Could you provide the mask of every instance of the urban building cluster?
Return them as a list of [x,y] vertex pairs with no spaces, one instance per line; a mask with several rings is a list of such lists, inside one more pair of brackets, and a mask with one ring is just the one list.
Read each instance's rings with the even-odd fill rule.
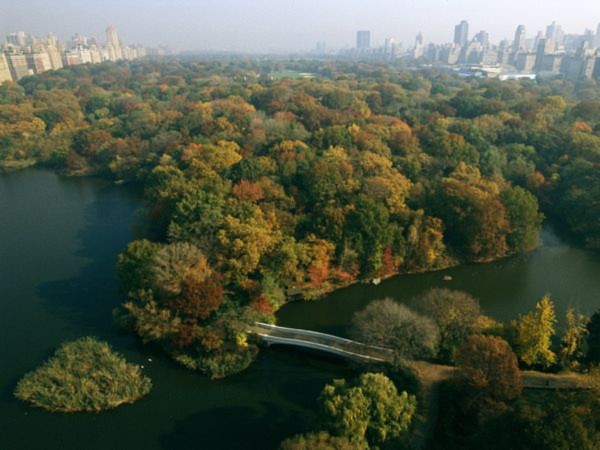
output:
[[[436,64],[454,68],[458,67],[486,75],[499,77],[503,79],[529,77],[527,78],[561,76],[570,80],[600,78],[600,23],[595,33],[591,30],[587,30],[582,34],[566,34],[555,21],[547,27],[545,33],[540,31],[532,37],[528,37],[525,25],[519,25],[512,40],[506,39],[498,44],[491,43],[488,33],[483,29],[471,37],[469,31],[469,23],[464,20],[455,26],[453,42],[441,45],[432,43],[426,44],[422,33],[417,35],[414,46],[404,49],[402,45],[391,38],[386,38],[383,46],[371,47],[371,32],[366,30],[358,31],[356,37],[356,47],[344,54],[360,58],[410,58],[422,64]],[[325,43],[319,43],[316,51],[324,53]]]
[[66,66],[70,66],[82,64],[95,64],[107,61],[132,60],[146,56],[164,54],[167,50],[162,48],[158,49],[148,49],[139,45],[126,45],[119,39],[116,28],[109,25],[106,30],[106,41],[102,44],[94,38],[88,38],[77,34],[69,42],[62,44],[55,36],[51,35],[41,38],[21,32],[12,33],[7,36],[5,43],[0,46],[0,83],[8,80],[17,81],[26,76],[37,74],[50,70],[56,70]]

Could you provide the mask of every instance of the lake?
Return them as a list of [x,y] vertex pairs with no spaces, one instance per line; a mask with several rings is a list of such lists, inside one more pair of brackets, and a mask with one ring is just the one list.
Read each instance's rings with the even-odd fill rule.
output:
[[[315,422],[316,397],[331,378],[350,376],[353,370],[341,361],[329,357],[275,346],[263,352],[248,370],[224,380],[210,381],[173,363],[158,350],[141,344],[132,336],[120,334],[112,325],[111,310],[122,301],[114,269],[116,256],[141,230],[141,190],[91,178],[66,178],[44,170],[30,169],[20,172],[0,174],[0,446],[3,450],[138,449],[151,450],[204,449],[274,449],[284,437],[309,430]],[[486,313],[499,319],[511,319],[531,309],[544,293],[551,293],[560,316],[570,304],[588,313],[600,307],[600,255],[569,246],[548,230],[543,231],[544,245],[532,254],[483,265],[461,266],[441,272],[396,277],[377,285],[356,285],[339,291],[318,302],[292,302],[278,312],[279,324],[344,334],[353,313],[374,299],[391,297],[403,302],[431,287],[440,286],[466,290],[479,298]],[[41,364],[61,342],[89,334],[108,341],[131,362],[142,365],[155,384],[151,393],[139,402],[100,414],[53,414],[31,408],[13,398],[12,391],[20,376]],[[453,276],[450,282],[441,281],[444,275]]]

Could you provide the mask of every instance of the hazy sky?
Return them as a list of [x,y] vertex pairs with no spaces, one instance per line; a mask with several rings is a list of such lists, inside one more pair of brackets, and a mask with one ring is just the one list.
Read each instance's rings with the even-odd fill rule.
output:
[[122,40],[127,43],[141,43],[148,46],[166,44],[177,50],[204,50],[269,51],[310,50],[321,40],[326,41],[328,48],[354,47],[356,30],[363,29],[371,30],[373,44],[382,43],[386,37],[393,37],[407,45],[412,45],[416,34],[422,30],[426,41],[443,42],[452,41],[454,25],[464,18],[470,22],[470,36],[482,29],[487,30],[494,43],[505,37],[512,38],[518,24],[526,25],[529,38],[555,19],[567,33],[583,33],[585,28],[595,29],[600,20],[600,0],[429,0],[142,0],[0,0],[0,35],[20,30],[39,35],[53,32],[64,40],[76,33],[97,37],[104,42],[104,29],[108,23],[116,26]]

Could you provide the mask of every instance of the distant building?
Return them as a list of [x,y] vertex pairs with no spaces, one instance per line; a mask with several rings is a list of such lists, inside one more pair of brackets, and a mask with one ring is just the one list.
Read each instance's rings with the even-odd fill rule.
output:
[[485,31],[483,30],[479,32],[474,36],[473,40],[480,43],[484,49],[489,47],[489,34]]
[[542,65],[543,63],[543,59],[545,54],[549,53],[549,48],[551,44],[545,37],[539,40],[536,50],[535,70],[541,70]]
[[56,43],[52,43],[43,47],[49,58],[52,70],[57,70],[63,67],[63,63],[62,60],[61,55],[56,45]]
[[116,28],[111,25],[109,25],[106,30],[106,34],[107,46],[112,46],[114,53],[115,61],[123,59],[121,48],[121,44],[119,40]]
[[25,45],[25,33],[21,31],[20,32],[14,33],[7,35],[6,40],[7,43],[17,47],[21,47]]
[[481,64],[486,65],[494,65],[499,63],[499,53],[495,51],[489,50],[484,50],[481,54]]
[[423,46],[424,44],[424,40],[422,32],[419,32],[417,36],[416,37],[416,41],[415,39],[416,45]]
[[515,38],[513,44],[513,51],[516,53],[522,51],[527,51],[526,38],[526,27],[523,25],[519,25],[515,33]]
[[539,70],[546,72],[560,73],[563,55],[559,54],[547,54],[542,57],[542,62]]
[[461,48],[453,45],[443,49],[440,55],[440,59],[445,63],[451,65],[457,64],[461,55]]
[[454,43],[458,46],[462,47],[466,45],[468,40],[468,34],[469,26],[467,21],[463,20],[459,24],[455,26],[454,39]]
[[363,30],[357,32],[357,40],[356,47],[359,51],[362,50],[362,51],[370,49],[370,41],[371,37],[370,35],[370,31]]
[[33,72],[29,67],[26,56],[24,54],[16,53],[7,53],[6,57],[11,74],[14,81],[18,81],[24,77],[28,76],[33,74]]
[[8,62],[6,57],[4,53],[0,53],[0,83],[4,82],[5,81],[11,81],[12,77]]
[[417,59],[423,56],[425,50],[424,46],[424,42],[423,33],[419,32],[415,40],[415,46],[413,50],[413,55],[412,53],[413,58]]
[[600,48],[600,22],[597,27],[597,28],[595,36],[594,45],[596,48]]
[[516,57],[515,64],[516,69],[522,72],[530,72],[534,70],[536,61],[536,53],[528,53],[524,52],[522,53],[518,53]]
[[498,79],[502,81],[511,80],[519,80],[524,79],[535,80],[536,78],[536,74],[511,73],[509,73],[499,74]]
[[26,55],[27,62],[30,70],[32,70],[34,74],[40,74],[44,72],[52,69],[52,65],[48,54],[44,52],[38,53],[31,53]]
[[554,22],[547,27],[545,36],[547,41],[547,51],[551,53],[558,49],[558,48],[562,43],[564,36],[561,26]]

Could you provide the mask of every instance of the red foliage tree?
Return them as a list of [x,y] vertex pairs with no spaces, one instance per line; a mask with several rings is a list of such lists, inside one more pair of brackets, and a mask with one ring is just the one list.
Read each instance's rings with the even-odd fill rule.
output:
[[220,307],[224,294],[220,276],[216,273],[204,280],[200,281],[193,277],[188,277],[184,282],[182,297],[176,300],[171,303],[173,309],[185,318],[192,321],[205,320],[215,311]]
[[457,353],[455,358],[457,366],[470,385],[474,388],[482,392],[488,397],[498,401],[510,400],[519,396],[522,390],[522,381],[517,359],[509,344],[501,338],[493,336],[471,335]]
[[196,324],[189,322],[185,322],[180,324],[177,330],[177,333],[175,333],[172,340],[172,344],[174,348],[180,349],[188,347],[192,345],[198,336]]
[[396,272],[396,266],[393,255],[392,250],[390,246],[386,247],[386,248],[382,258],[382,271],[383,275],[390,275]]
[[233,186],[232,190],[237,199],[241,201],[255,202],[264,198],[264,193],[262,188],[260,184],[245,180],[241,180],[240,182]]
[[267,297],[263,295],[259,295],[259,296],[252,298],[250,302],[250,306],[258,312],[262,314],[272,314],[273,310],[272,306]]

